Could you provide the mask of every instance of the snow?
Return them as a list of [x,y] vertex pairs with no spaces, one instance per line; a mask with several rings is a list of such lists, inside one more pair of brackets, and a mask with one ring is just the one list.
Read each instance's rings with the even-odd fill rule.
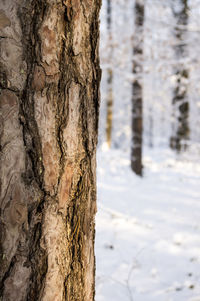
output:
[[144,163],[145,173],[143,178],[136,177],[130,169],[128,153],[118,150],[106,150],[102,149],[98,153],[98,212],[96,218],[96,301],[124,301],[128,300],[141,301],[200,301],[200,199],[200,164],[185,157],[177,158],[172,151],[160,148],[156,150],[145,148]]
[[[144,149],[143,153],[144,175],[141,179],[130,170],[131,118],[131,84],[133,80],[132,67],[133,39],[134,39],[133,0],[112,0],[111,32],[109,32],[106,24],[107,14],[106,8],[107,0],[103,0],[101,12],[101,33],[100,52],[102,73],[98,155],[97,159],[98,209],[96,219],[96,301],[200,301],[200,144],[200,104],[199,100],[200,90],[199,80],[200,24],[200,0],[188,0],[190,10],[186,38],[188,56],[182,59],[182,63],[189,70],[188,97],[190,101],[190,141],[186,152],[178,154],[169,149],[169,142],[174,126],[174,119],[172,103],[173,93],[176,80],[175,68],[177,61],[174,50],[174,46],[177,42],[173,34],[176,23],[172,12],[171,5],[176,0],[145,0],[144,48],[143,67],[143,114],[144,130],[143,135]],[[105,143],[105,137],[108,85],[108,71],[111,67],[113,74],[112,86],[113,104],[113,115],[111,148]]]

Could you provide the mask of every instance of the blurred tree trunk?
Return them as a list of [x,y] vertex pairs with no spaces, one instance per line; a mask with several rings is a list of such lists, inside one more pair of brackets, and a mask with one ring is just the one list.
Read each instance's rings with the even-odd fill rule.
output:
[[111,147],[112,131],[112,122],[113,116],[112,118],[113,100],[113,92],[112,88],[113,82],[113,71],[111,66],[112,62],[113,49],[112,44],[112,7],[111,0],[107,0],[107,21],[108,39],[109,43],[108,44],[108,62],[109,66],[107,69],[107,101],[106,105],[107,105],[106,125],[106,141],[109,147]]
[[0,41],[1,45],[0,58],[0,142],[1,160],[0,185],[1,189],[0,210],[0,300],[5,301],[94,301],[94,217],[96,210],[96,181],[95,177],[97,132],[99,104],[99,87],[100,75],[98,51],[100,0],[53,1],[49,0],[7,0],[0,3]]
[[175,47],[175,54],[177,62],[175,73],[176,79],[176,85],[174,90],[174,94],[172,102],[173,106],[174,129],[173,130],[174,132],[170,140],[170,145],[172,149],[179,151],[186,148],[189,137],[189,126],[188,122],[189,114],[189,103],[187,94],[189,73],[185,65],[184,59],[187,57],[187,45],[185,41],[186,36],[187,32],[188,16],[188,5],[187,0],[180,0],[172,2],[174,6],[173,13],[176,19],[175,36],[177,45]]
[[135,33],[133,39],[134,46],[133,47],[133,73],[134,77],[132,89],[132,134],[131,157],[131,167],[134,172],[138,175],[142,176],[142,144],[143,122],[142,118],[143,112],[142,113],[143,102],[142,79],[143,67],[142,63],[143,59],[143,37],[144,15],[144,4],[143,0],[136,0],[135,5],[134,11],[135,15]]

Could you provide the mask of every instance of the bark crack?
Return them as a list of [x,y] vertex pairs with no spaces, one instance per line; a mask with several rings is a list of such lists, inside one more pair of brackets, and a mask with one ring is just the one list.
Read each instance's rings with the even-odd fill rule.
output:
[[4,284],[7,278],[8,279],[10,277],[11,273],[16,262],[16,258],[14,255],[13,258],[12,258],[9,266],[2,279],[0,285],[0,296],[4,295],[3,294],[4,286]]

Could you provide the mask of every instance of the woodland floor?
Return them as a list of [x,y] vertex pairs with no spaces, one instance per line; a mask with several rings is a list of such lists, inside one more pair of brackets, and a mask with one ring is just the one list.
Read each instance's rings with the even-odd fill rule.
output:
[[144,150],[144,177],[140,178],[134,175],[130,169],[129,157],[127,153],[117,150],[106,150],[102,145],[98,152],[98,212],[96,218],[96,264],[97,268],[96,279],[96,301],[200,301],[200,171],[199,154],[192,152],[179,156],[171,151],[160,148],[155,150],[149,148]]

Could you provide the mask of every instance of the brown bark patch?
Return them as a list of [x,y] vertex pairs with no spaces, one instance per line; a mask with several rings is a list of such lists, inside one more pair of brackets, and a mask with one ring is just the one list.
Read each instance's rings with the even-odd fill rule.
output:
[[7,204],[11,206],[11,208],[6,208],[5,213],[6,222],[8,223],[8,221],[10,225],[14,227],[17,225],[23,224],[27,219],[27,210],[26,206],[22,203],[14,202],[14,199],[13,202],[11,204]]
[[46,142],[44,145],[43,152],[43,161],[45,169],[45,185],[46,189],[52,191],[52,190],[57,183],[58,177],[58,160],[57,156],[55,152],[56,151],[50,142]]
[[56,41],[56,35],[54,31],[49,29],[49,27],[48,26],[44,26],[43,31],[44,38],[46,39],[45,44],[46,48],[45,46],[44,51],[46,53],[52,54],[53,50],[52,52],[52,45],[54,49]]
[[49,63],[51,64],[45,63],[43,65],[45,69],[45,72],[48,77],[48,82],[53,82],[57,80],[58,79],[58,75],[56,78],[56,74],[59,73],[57,61],[55,60],[53,60]]
[[53,28],[56,27],[56,23],[57,15],[56,16],[57,11],[56,10],[54,11],[53,9],[52,13],[53,17],[55,14],[55,21],[49,20],[47,18],[46,23],[48,25],[44,25],[40,33],[41,38],[42,42],[42,49],[41,49],[43,65],[44,66],[46,75],[51,76],[53,76],[59,73],[58,57],[58,53],[57,49],[59,49],[60,45],[58,45],[58,38],[55,31],[49,28],[49,27]]
[[68,164],[65,168],[61,181],[59,191],[59,210],[65,209],[67,204],[66,204],[69,199],[70,193],[70,189],[72,185],[72,181],[74,170],[74,166],[73,168],[72,164]]
[[8,90],[5,90],[1,93],[0,98],[0,108],[4,108],[2,107],[7,106],[12,107],[17,105],[17,99],[16,95],[12,92]]
[[0,10],[0,30],[6,27],[11,25],[11,21],[10,20],[5,14],[3,10]]
[[14,226],[15,226],[18,224],[23,224],[27,219],[28,214],[26,205],[24,203],[24,194],[21,188],[19,183],[17,183],[13,189],[12,194],[12,200],[6,205],[9,206],[10,204],[10,208],[7,208],[6,211],[8,211],[8,215],[7,219],[9,219],[9,223]]
[[36,91],[40,91],[44,89],[45,85],[45,73],[42,67],[40,66],[36,66],[34,72],[33,80],[32,84],[32,88]]

